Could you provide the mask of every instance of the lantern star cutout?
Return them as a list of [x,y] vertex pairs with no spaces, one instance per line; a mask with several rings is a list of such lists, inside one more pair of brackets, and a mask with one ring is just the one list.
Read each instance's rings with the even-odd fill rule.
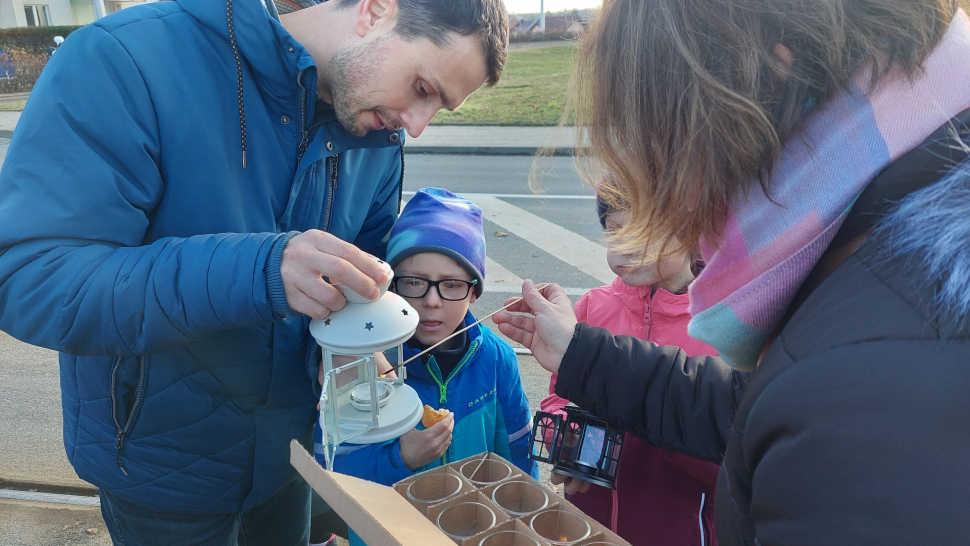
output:
[[324,321],[324,325],[327,326],[328,326],[331,324],[331,320],[330,318],[326,318]]
[[372,323],[370,322],[369,322],[365,324],[365,329],[367,329],[369,331],[373,329],[374,327]]
[[409,314],[407,310],[405,309],[403,309],[401,310],[404,316],[408,316]]

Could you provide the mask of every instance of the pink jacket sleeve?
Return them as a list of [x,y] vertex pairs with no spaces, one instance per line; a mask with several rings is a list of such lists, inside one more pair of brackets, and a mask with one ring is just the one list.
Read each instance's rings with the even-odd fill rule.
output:
[[[560,397],[555,394],[555,388],[558,375],[554,374],[550,378],[549,395],[540,402],[540,410],[544,412],[553,413],[563,415],[565,413],[562,408],[568,404],[569,400]],[[579,322],[585,322],[587,317],[588,299],[586,294],[579,299],[574,308],[574,312]]]

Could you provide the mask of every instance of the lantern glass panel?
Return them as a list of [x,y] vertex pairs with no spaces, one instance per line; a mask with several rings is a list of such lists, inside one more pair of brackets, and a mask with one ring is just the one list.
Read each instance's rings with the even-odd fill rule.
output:
[[565,425],[565,429],[562,442],[562,449],[558,458],[561,463],[573,464],[579,461],[579,453],[581,445],[581,440],[583,436],[583,425],[575,420],[574,416],[570,415],[567,419]]
[[599,466],[599,463],[603,455],[603,449],[606,442],[606,429],[591,425],[585,426],[585,433],[581,443],[579,457],[576,459],[578,463],[595,468]]

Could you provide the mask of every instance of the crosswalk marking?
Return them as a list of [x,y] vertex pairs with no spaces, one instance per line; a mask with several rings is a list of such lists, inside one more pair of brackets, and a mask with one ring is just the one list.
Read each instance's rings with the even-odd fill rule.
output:
[[474,200],[482,210],[485,218],[532,244],[558,259],[573,266],[603,283],[611,283],[616,277],[607,264],[605,247],[549,221],[491,195],[477,194]]
[[[482,209],[484,217],[561,261],[604,283],[611,283],[615,276],[606,264],[605,247],[532,213],[503,201],[502,198],[519,198],[590,199],[594,197],[579,195],[552,195],[463,193],[461,195],[476,203]],[[490,257],[486,256],[486,293],[505,294],[521,294],[522,278]],[[586,293],[591,287],[562,287],[568,296],[580,296]],[[415,192],[405,190],[402,208]],[[535,278],[535,282],[557,282],[555,278]]]
[[[485,293],[494,293],[521,294],[521,286],[524,280],[519,277],[488,256],[486,259],[486,274]],[[589,289],[564,287],[563,288],[567,295],[576,296],[580,296],[586,293]]]
[[520,291],[523,279],[519,277],[495,261],[490,257],[486,256],[486,268],[487,290],[499,292],[504,288],[508,288]]

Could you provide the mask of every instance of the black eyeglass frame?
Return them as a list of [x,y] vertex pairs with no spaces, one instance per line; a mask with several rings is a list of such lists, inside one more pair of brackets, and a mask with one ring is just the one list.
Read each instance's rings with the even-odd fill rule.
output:
[[[445,301],[462,301],[468,298],[474,288],[478,283],[478,278],[471,281],[467,281],[460,279],[442,279],[435,281],[421,277],[413,276],[404,276],[400,277],[395,277],[392,282],[392,286],[393,292],[407,299],[424,299],[433,287],[437,292],[439,297]],[[398,288],[398,282],[404,279],[415,279],[427,283],[426,291],[419,296],[407,296],[402,294]],[[445,282],[458,282],[466,284],[466,293],[463,297],[456,299],[446,298],[441,291],[439,285]]]

